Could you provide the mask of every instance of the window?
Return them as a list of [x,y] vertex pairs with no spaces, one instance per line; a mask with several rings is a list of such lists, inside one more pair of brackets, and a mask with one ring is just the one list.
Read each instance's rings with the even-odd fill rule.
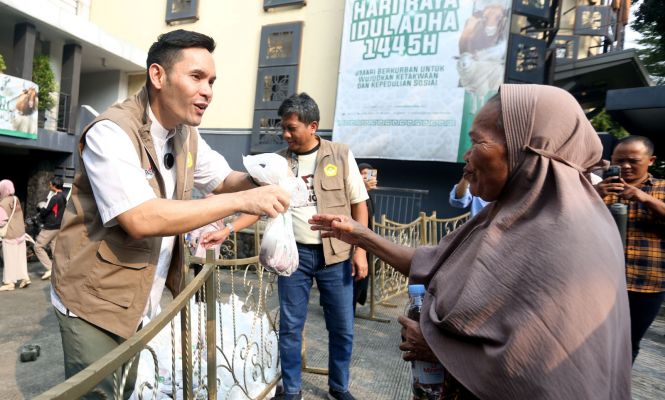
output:
[[513,2],[513,11],[514,13],[541,20],[551,23],[553,21],[556,8],[553,4],[553,0],[518,0]]
[[296,6],[301,6],[301,7],[306,5],[306,0],[264,0],[264,10],[267,11],[272,8],[276,8],[278,7],[295,5]]
[[251,146],[251,153],[264,152],[273,152],[285,146],[281,136],[281,120],[277,114],[278,109],[283,100],[296,93],[299,67],[302,30],[302,22],[291,23],[266,26],[262,27],[259,60],[255,98],[255,106]]
[[278,109],[281,102],[296,92],[296,83],[298,70],[298,66],[289,66],[285,67],[273,67],[259,68],[257,82],[255,104],[255,109]]
[[575,36],[561,35],[557,35],[554,40],[554,44],[556,60],[558,64],[574,61],[577,59],[579,48],[579,38]]
[[603,36],[608,38],[609,40],[613,40],[613,26],[616,22],[615,15],[609,6],[580,6],[576,9],[574,30],[574,34],[577,35]]
[[167,5],[165,21],[168,24],[178,21],[190,20],[194,21],[198,20],[198,0],[167,0]]
[[516,34],[511,34],[509,44],[506,77],[507,82],[515,82],[536,83],[541,84],[546,83],[546,62],[545,62],[547,47],[546,41]]

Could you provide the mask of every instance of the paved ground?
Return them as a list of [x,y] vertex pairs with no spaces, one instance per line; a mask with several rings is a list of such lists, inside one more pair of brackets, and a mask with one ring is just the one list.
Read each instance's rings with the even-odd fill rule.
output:
[[[33,284],[26,289],[0,293],[0,395],[1,400],[28,399],[63,381],[62,352],[57,322],[50,306],[48,282],[39,280],[42,270],[38,262],[29,265]],[[350,389],[359,400],[404,400],[409,398],[410,371],[407,364],[402,362],[397,347],[399,340],[399,328],[394,319],[403,312],[405,297],[396,300],[397,308],[378,307],[378,316],[391,319],[388,324],[360,319],[356,319],[354,353],[351,372],[352,380]],[[661,314],[643,341],[643,348],[633,370],[633,400],[665,399],[665,315]],[[307,332],[308,350],[308,366],[327,367],[327,338],[323,325],[323,315],[317,299],[314,295],[311,300]],[[327,376],[304,373],[304,399],[324,399],[327,389]],[[20,348],[27,343],[39,344],[42,348],[41,355],[36,362],[23,363],[19,361]]]

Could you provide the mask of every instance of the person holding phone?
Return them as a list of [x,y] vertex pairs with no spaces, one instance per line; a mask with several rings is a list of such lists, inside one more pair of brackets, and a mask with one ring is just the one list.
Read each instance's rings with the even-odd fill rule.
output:
[[378,184],[378,170],[373,168],[370,164],[364,163],[360,163],[359,166],[360,172],[363,178],[365,185],[366,189],[368,192],[376,188]]
[[639,352],[639,343],[658,313],[665,298],[665,256],[662,251],[665,247],[665,180],[654,178],[647,169],[655,162],[654,145],[648,138],[641,136],[629,136],[619,141],[611,157],[612,164],[605,173],[605,178],[594,187],[606,204],[621,203],[627,205],[628,210],[625,255],[627,284],[631,321],[632,353],[633,363]]
[[482,197],[472,195],[469,189],[470,183],[462,176],[459,182],[453,186],[449,196],[449,203],[452,207],[461,208],[466,208],[471,206],[470,213],[470,217],[473,217],[489,203],[481,198]]

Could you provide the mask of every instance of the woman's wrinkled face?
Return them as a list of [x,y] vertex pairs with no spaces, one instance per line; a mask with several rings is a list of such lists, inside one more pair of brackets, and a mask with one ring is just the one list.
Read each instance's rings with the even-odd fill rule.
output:
[[505,134],[496,124],[500,115],[498,102],[489,102],[479,112],[475,118],[469,133],[472,143],[471,148],[465,153],[464,158],[467,164],[464,168],[464,177],[469,182],[471,194],[489,202],[497,200],[503,189],[508,179],[508,170],[509,172]]

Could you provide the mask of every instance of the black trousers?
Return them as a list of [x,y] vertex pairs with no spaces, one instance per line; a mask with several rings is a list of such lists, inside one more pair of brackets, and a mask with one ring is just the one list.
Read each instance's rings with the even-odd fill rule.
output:
[[665,299],[665,292],[653,293],[645,293],[628,291],[628,295],[630,311],[631,323],[632,361],[634,362],[639,352],[639,344],[649,327],[655,319],[659,312],[661,305]]

